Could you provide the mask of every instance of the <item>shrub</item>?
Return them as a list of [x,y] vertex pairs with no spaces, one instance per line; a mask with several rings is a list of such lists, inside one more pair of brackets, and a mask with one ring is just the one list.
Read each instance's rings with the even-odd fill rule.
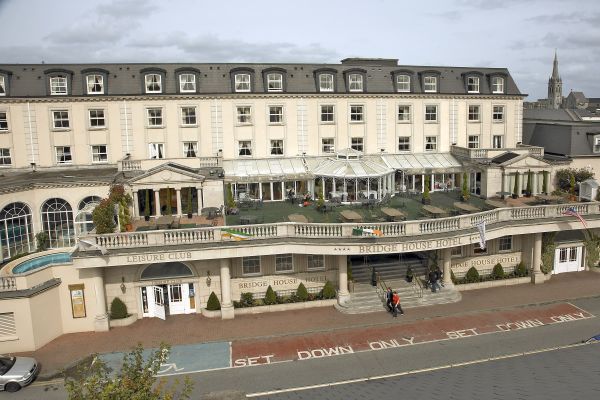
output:
[[246,293],[241,293],[240,304],[241,307],[251,307],[255,305],[255,301],[253,295],[253,293],[248,292]]
[[576,182],[582,182],[586,180],[594,177],[594,173],[584,168],[579,169],[571,168],[567,168],[565,169],[561,169],[556,171],[556,180],[558,188],[565,192],[571,189],[571,176],[574,180],[573,185],[574,188]]
[[308,292],[306,288],[303,283],[300,283],[297,290],[296,294],[300,302],[301,301],[307,301],[308,297]]
[[333,285],[330,281],[326,281],[326,282],[321,292],[321,297],[324,299],[332,299],[336,297],[336,291]]
[[40,251],[44,251],[48,249],[50,244],[49,236],[47,232],[43,231],[37,233],[35,237],[36,238],[37,250]]
[[515,275],[518,277],[522,277],[526,276],[528,272],[526,267],[523,261],[521,261],[515,268]]
[[463,174],[462,181],[462,185],[461,192],[463,200],[467,201],[470,197],[467,180],[467,174],[465,171]]
[[270,284],[267,289],[266,294],[264,299],[264,303],[265,305],[269,305],[276,304],[277,302],[277,297]]
[[210,295],[208,299],[206,309],[210,311],[216,311],[221,309],[220,301],[219,300],[217,296],[213,290]]
[[519,196],[520,192],[519,177],[519,173],[517,172],[516,171],[515,176],[513,191],[513,195],[518,196]]
[[111,303],[110,310],[110,318],[113,319],[122,319],[127,317],[128,316],[127,307],[123,301],[118,297],[115,297]]
[[492,274],[492,278],[495,279],[501,279],[505,278],[505,275],[504,270],[501,264],[499,263],[497,263],[493,268]]
[[114,214],[114,209],[113,204],[109,198],[105,198],[96,206],[92,212],[92,218],[96,229],[96,233],[99,234],[113,233],[115,229]]
[[480,277],[479,273],[475,267],[471,267],[467,272],[465,278],[465,282],[468,283],[480,282]]
[[425,200],[429,200],[431,196],[430,195],[430,180],[429,175],[426,175],[425,177],[424,186],[424,190],[422,196],[423,199]]
[[457,280],[453,271],[451,269],[451,280],[453,284],[457,284]]

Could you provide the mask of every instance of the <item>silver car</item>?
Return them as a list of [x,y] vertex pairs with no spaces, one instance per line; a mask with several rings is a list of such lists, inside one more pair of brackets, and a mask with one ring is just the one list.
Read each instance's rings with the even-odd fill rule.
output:
[[39,372],[39,365],[34,358],[24,357],[16,357],[0,356],[0,389],[10,392],[16,392],[33,381]]

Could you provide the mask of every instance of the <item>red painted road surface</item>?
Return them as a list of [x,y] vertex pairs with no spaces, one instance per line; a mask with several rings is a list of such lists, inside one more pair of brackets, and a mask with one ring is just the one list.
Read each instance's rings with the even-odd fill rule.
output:
[[545,325],[579,320],[594,317],[593,315],[569,303],[561,303],[545,306],[533,306],[514,310],[478,313],[470,315],[445,317],[408,323],[404,324],[399,314],[397,324],[378,327],[356,329],[338,330],[334,332],[323,332],[299,336],[239,341],[232,342],[231,361],[233,367],[239,367],[294,360],[301,360],[326,357],[364,351],[372,351],[443,340],[452,340],[489,333],[533,328]]

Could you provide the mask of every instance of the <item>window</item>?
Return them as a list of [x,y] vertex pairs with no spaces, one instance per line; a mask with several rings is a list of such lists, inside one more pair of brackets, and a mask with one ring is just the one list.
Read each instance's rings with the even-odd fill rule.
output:
[[325,256],[323,255],[314,255],[310,254],[308,255],[307,256],[307,269],[310,270],[323,270],[325,269],[325,265],[324,260]]
[[492,93],[496,94],[499,93],[504,93],[504,78],[500,77],[493,77],[492,80]]
[[270,92],[279,92],[283,91],[283,75],[278,73],[269,73],[271,74],[267,74],[267,90]]
[[3,111],[0,111],[0,131],[8,131],[8,121],[7,112]]
[[425,151],[436,151],[437,149],[437,137],[435,136],[426,136],[425,139]]
[[399,137],[398,140],[398,151],[410,151],[410,137]]
[[428,105],[426,106],[425,107],[425,121],[428,122],[437,122],[438,117],[437,116],[437,106],[433,105]]
[[196,115],[196,108],[194,107],[181,107],[181,121],[182,125],[187,126],[193,126],[197,124]]
[[107,151],[107,146],[105,145],[95,145],[93,146],[92,147],[92,162],[95,163],[104,163],[108,162]]
[[162,127],[163,123],[162,108],[157,107],[155,108],[148,108],[147,111],[147,116],[148,126],[151,127]]
[[56,111],[52,111],[53,121],[53,128],[56,129],[67,129],[70,127],[69,120],[69,112],[66,110],[58,110]]
[[511,251],[512,249],[512,236],[505,236],[498,239],[498,250],[501,251]]
[[66,95],[67,93],[67,78],[62,76],[58,76],[54,77],[50,77],[50,91],[51,95]]
[[319,87],[321,92],[332,92],[334,91],[334,87],[333,76],[332,74],[320,74],[319,77]]
[[87,86],[87,94],[103,94],[104,92],[103,80],[103,76],[101,75],[88,75],[86,76]]
[[50,246],[51,248],[66,247],[74,245],[74,229],[73,212],[69,203],[63,199],[59,198],[51,198],[42,204],[42,230],[48,233]]
[[493,136],[493,140],[492,147],[495,149],[499,149],[503,148],[503,136],[501,135],[495,135]]
[[322,141],[322,152],[325,153],[334,153],[335,149],[334,140],[333,138],[323,138]]
[[249,257],[243,257],[242,260],[242,271],[243,275],[260,274],[260,257],[258,256],[253,256]]
[[458,246],[456,247],[452,247],[451,250],[451,257],[461,257],[462,255],[462,246]]
[[183,156],[187,158],[193,158],[197,156],[198,149],[198,145],[197,142],[184,142],[183,145]]
[[196,76],[193,74],[186,73],[184,74],[180,74],[179,77],[179,84],[180,92],[184,93],[189,92],[196,92]]
[[169,301],[172,302],[182,302],[182,293],[181,284],[172,284],[174,285],[169,285]]
[[283,123],[283,107],[281,106],[269,106],[269,123],[274,124],[279,124]]
[[436,92],[437,90],[437,77],[433,76],[425,76],[424,79],[424,91],[427,92]]
[[9,148],[0,148],[0,166],[11,165],[12,161],[11,157],[10,150]]
[[354,137],[352,138],[351,139],[351,148],[358,151],[363,151],[363,138],[361,137]]
[[145,83],[146,93],[161,93],[162,91],[161,75],[159,74],[149,74],[145,75]]
[[334,115],[335,117],[334,110],[334,105],[321,105],[321,113],[320,111],[321,118],[321,122],[330,123],[334,122]]
[[398,118],[398,122],[409,122],[410,120],[410,105],[399,105],[398,108],[398,115],[397,113]]
[[350,122],[364,122],[364,106],[360,105],[351,105],[350,108]]
[[284,154],[283,147],[283,140],[271,140],[270,143],[271,144],[270,153],[272,155],[282,155]]
[[599,153],[600,151],[600,137],[594,137],[594,153]]
[[252,123],[251,112],[251,107],[249,106],[241,106],[236,108],[237,112],[237,122],[240,124],[250,124]]
[[[7,205],[0,211],[0,226],[5,227],[10,225],[11,229],[0,229],[0,240],[3,247],[4,255],[10,257],[17,254],[31,252],[34,248],[34,231],[32,225],[32,217],[30,208],[26,204],[19,202],[15,202]],[[9,152],[0,151],[0,153],[9,154]]]
[[572,247],[570,248],[569,249],[569,262],[573,262],[577,260],[577,249],[576,247]]
[[248,74],[236,74],[235,77],[235,91],[238,92],[250,92],[251,88],[250,83],[251,76]]
[[396,77],[396,81],[397,91],[400,92],[410,92],[410,76],[406,75],[399,75]]
[[164,144],[162,143],[149,143],[149,158],[152,159],[163,159],[164,157]]
[[479,136],[477,135],[469,135],[468,138],[468,148],[473,149],[479,148]]
[[71,164],[72,162],[72,158],[70,146],[58,146],[55,148],[56,154],[56,160],[57,164]]
[[503,122],[504,120],[504,106],[493,106],[493,111],[492,118],[493,122]]
[[105,126],[105,114],[103,109],[90,109],[89,112],[89,124],[90,128],[104,128]]
[[476,105],[469,105],[468,108],[468,121],[473,122],[479,122],[480,120],[480,106]]
[[251,156],[252,154],[252,150],[251,141],[239,141],[239,155],[242,156]]
[[467,77],[467,92],[470,93],[479,93],[479,77]]
[[293,270],[293,255],[291,254],[283,254],[279,255],[280,254],[276,255],[275,266],[275,272],[292,272]]
[[0,76],[0,96],[6,96],[6,91],[5,78],[4,76]]
[[559,261],[560,263],[564,263],[567,262],[568,248],[560,248],[559,251]]
[[362,92],[363,90],[363,76],[359,74],[350,74],[349,77],[349,90],[352,92]]

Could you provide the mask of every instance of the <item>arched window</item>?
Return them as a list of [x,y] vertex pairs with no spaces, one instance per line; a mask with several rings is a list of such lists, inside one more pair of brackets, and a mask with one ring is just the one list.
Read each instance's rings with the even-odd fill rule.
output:
[[101,198],[97,196],[88,196],[81,201],[78,206],[78,211],[75,220],[76,234],[85,234],[91,232],[95,227],[92,220],[92,213],[94,209],[100,202]]
[[148,266],[142,271],[140,279],[145,280],[168,278],[187,277],[193,276],[192,272],[188,266],[180,262],[167,262],[165,263],[158,263],[152,264]]
[[51,248],[66,247],[74,245],[74,229],[72,208],[65,200],[58,198],[53,198],[46,201],[42,206],[42,228],[49,236]]
[[26,204],[19,202],[15,202],[4,207],[0,212],[0,237],[2,250],[1,259],[9,258],[17,254],[32,251],[34,247],[31,210]]

